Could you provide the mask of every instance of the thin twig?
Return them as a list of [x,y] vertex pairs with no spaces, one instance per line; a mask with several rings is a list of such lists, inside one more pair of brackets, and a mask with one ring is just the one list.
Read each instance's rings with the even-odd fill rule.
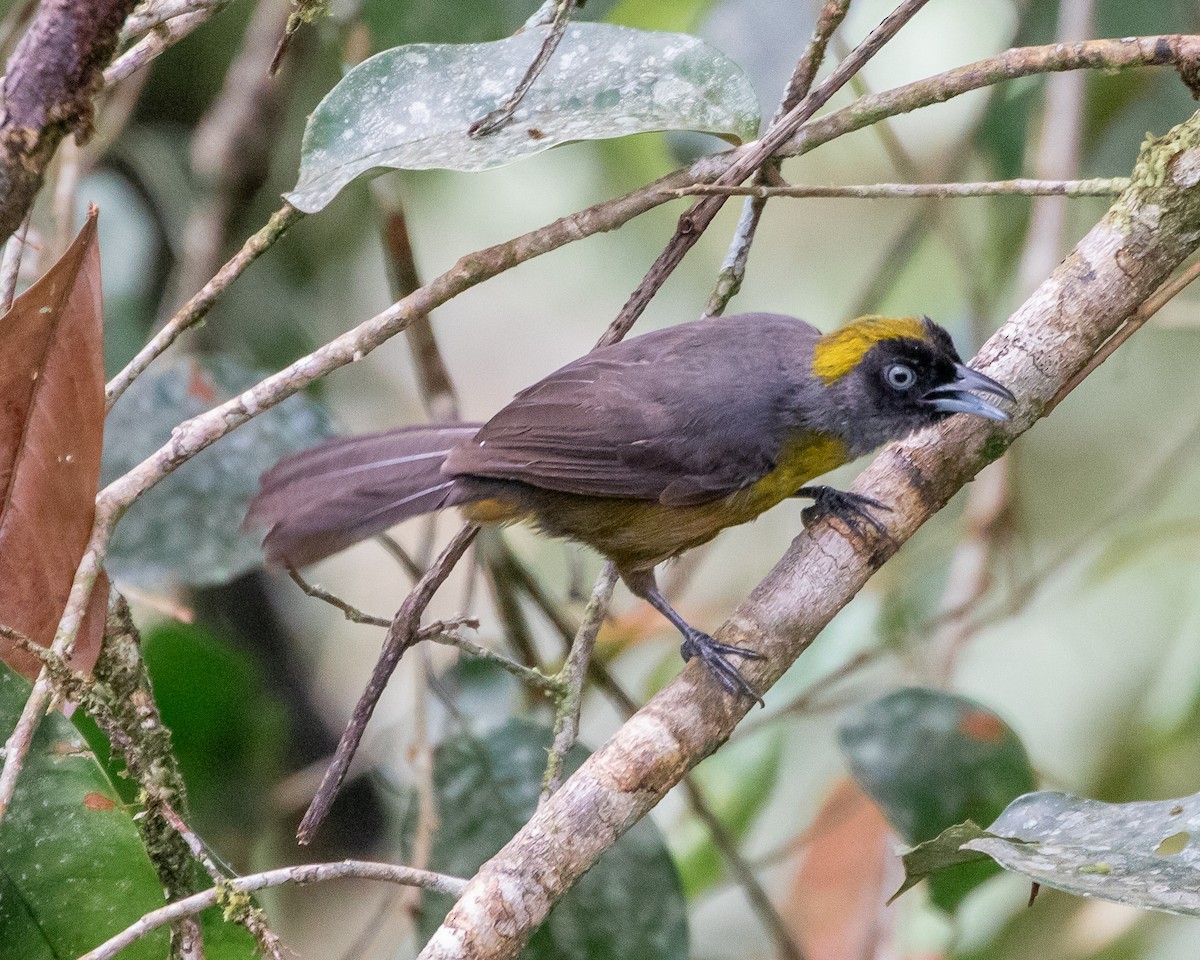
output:
[[554,10],[547,34],[542,43],[535,58],[512,93],[503,104],[472,123],[467,132],[471,138],[482,138],[498,130],[510,121],[516,109],[525,97],[536,80],[546,67],[562,39],[568,25],[571,13],[578,4],[578,0],[549,0]]
[[293,87],[286,79],[269,77],[266,70],[277,39],[288,17],[288,0],[258,0],[242,36],[234,59],[225,74],[221,89],[198,122],[190,144],[191,169],[200,188],[196,199],[190,204],[182,231],[182,245],[167,306],[172,310],[194,291],[202,288],[221,266],[240,216],[263,186],[269,174],[272,157],[281,140],[279,133],[287,114],[287,98]]
[[360,698],[315,796],[297,831],[298,842],[308,844],[327,813],[343,781],[368,723],[392,673],[405,651],[420,639],[419,623],[421,615],[438,588],[449,574],[478,532],[478,527],[468,524],[458,532],[406,598],[394,617],[372,675]]
[[424,570],[411,555],[394,537],[386,533],[378,535],[374,538],[384,549],[405,571],[413,581],[419,580],[424,575]]
[[786,924],[750,866],[741,854],[736,840],[709,805],[693,775],[688,773],[680,781],[688,798],[692,811],[708,830],[714,845],[735,873],[738,882],[745,892],[755,912],[767,927],[775,943],[778,955],[788,960],[803,960],[804,954],[792,936]]
[[198,8],[193,11],[170,19],[157,25],[132,47],[115,60],[104,72],[104,81],[107,86],[111,86],[146,66],[166,50],[177,43],[229,4],[233,0],[216,0],[210,4]]
[[26,240],[33,214],[32,206],[18,230],[7,242],[5,246],[2,265],[0,265],[0,313],[5,313],[10,310],[15,297]]
[[[714,181],[719,184],[738,184],[780,150],[797,132],[801,126],[863,67],[929,0],[902,0],[899,6],[844,59],[827,79],[809,93],[799,104],[770,126],[761,139],[750,146]],[[675,234],[599,341],[602,345],[620,340],[636,321],[653,297],[720,210],[726,198],[719,196],[701,198],[681,216]]]
[[[436,422],[461,420],[460,407],[456,389],[437,341],[430,316],[426,314],[414,319],[407,331],[407,339],[416,370],[419,389],[429,416]],[[422,287],[404,207],[393,193],[387,193],[380,187],[373,192],[385,218],[383,234],[385,250],[388,256],[389,276],[393,300],[400,300]]]
[[288,567],[287,573],[306,595],[324,602],[334,607],[342,612],[346,619],[354,623],[377,626],[386,628],[391,626],[391,619],[368,614],[339,597],[315,584],[310,583],[294,568]]
[[[429,735],[428,713],[429,709],[429,680],[432,673],[429,662],[424,662],[413,673],[412,717],[413,736],[409,754],[409,762],[414,771],[417,797],[417,820],[412,835],[410,865],[417,869],[424,869],[428,867],[439,822],[434,770],[434,752]],[[403,891],[405,908],[416,916],[420,908],[422,898],[416,888]]]
[[248,894],[258,890],[292,884],[299,886],[348,878],[371,880],[424,888],[451,896],[459,896],[468,881],[459,878],[404,866],[367,861],[346,860],[332,863],[311,864],[280,868],[237,878],[148,913],[123,931],[82,956],[78,960],[111,960],[125,948],[151,932],[184,917],[194,916],[213,906],[226,903],[239,895]]
[[882,183],[866,185],[801,185],[773,186],[697,184],[669,191],[674,196],[705,195],[748,196],[766,199],[771,197],[888,199],[899,198],[955,198],[1009,196],[1105,197],[1118,195],[1130,185],[1127,177],[1075,180],[1045,180],[1021,178],[1001,181],[937,183]]
[[598,633],[605,619],[618,576],[615,564],[609,561],[604,566],[596,582],[568,656],[557,678],[565,688],[557,706],[554,728],[554,738],[544,776],[540,802],[544,803],[560,786],[566,754],[577,740],[585,680]]
[[[559,696],[564,690],[562,682],[534,668],[527,667],[463,637],[460,632],[463,628],[478,629],[478,620],[467,617],[457,617],[447,620],[436,620],[422,627],[416,632],[413,642],[429,641],[458,648],[468,655],[491,663],[500,667],[527,684],[548,694]],[[392,627],[394,620],[369,614],[319,586],[310,583],[295,569],[289,568],[287,573],[306,595],[329,604],[342,612],[347,620],[359,624],[388,628]]]
[[127,17],[122,29],[118,46],[125,47],[141,35],[171,19],[214,5],[213,0],[145,0]]
[[[704,316],[722,315],[730,300],[739,292],[743,282],[750,249],[766,204],[766,198],[753,195],[744,204],[734,235],[718,276],[717,283],[704,309]],[[812,36],[792,75],[772,122],[777,122],[808,95],[824,57],[830,39],[846,16],[851,0],[826,0],[817,19]],[[764,186],[771,182],[780,170],[780,161],[769,160],[754,176],[753,187]]]
[[275,212],[261,229],[247,239],[240,250],[142,347],[134,357],[106,386],[107,410],[111,407],[132,382],[185,331],[202,319],[210,310],[218,297],[260,256],[272,245],[296,222],[305,215],[286,202],[281,209]]

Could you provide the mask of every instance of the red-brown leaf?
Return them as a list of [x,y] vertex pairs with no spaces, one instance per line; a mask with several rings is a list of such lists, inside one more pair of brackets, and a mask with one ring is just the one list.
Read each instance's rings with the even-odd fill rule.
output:
[[899,861],[892,849],[895,841],[885,818],[876,806],[850,778],[840,780],[823,805],[809,833],[801,866],[794,878],[783,916],[809,960],[840,960],[894,954],[891,942],[895,914],[886,907],[887,897],[900,880]]
[[[83,229],[62,258],[18,299],[0,322],[0,621],[43,645],[50,645],[90,533],[100,472],[104,406],[103,337],[100,260],[94,207]],[[76,645],[74,666],[89,671],[99,650],[107,585],[101,577]],[[41,665],[36,658],[0,639],[0,659],[27,676],[36,676]]]

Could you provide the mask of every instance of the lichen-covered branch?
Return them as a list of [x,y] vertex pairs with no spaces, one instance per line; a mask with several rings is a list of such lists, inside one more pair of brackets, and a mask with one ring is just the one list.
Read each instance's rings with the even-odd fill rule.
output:
[[466,882],[458,878],[399,865],[367,861],[346,860],[333,863],[310,864],[280,868],[231,880],[148,913],[128,928],[80,958],[80,960],[109,960],[119,955],[122,950],[154,930],[185,917],[192,917],[215,905],[228,906],[239,897],[259,890],[291,884],[299,886],[350,878],[363,879],[423,888],[454,896],[463,889]]
[[[1008,385],[1021,400],[1011,422],[1003,425],[957,418],[886,449],[860,477],[854,488],[890,504],[889,535],[851,543],[830,523],[819,523],[804,532],[719,633],[721,640],[758,649],[769,658],[747,667],[748,678],[760,691],[769,688],[886,560],[958,490],[1041,417],[1059,390],[1085,365],[1108,338],[1200,243],[1200,118],[1200,113],[1159,140],[1148,140],[1134,170],[1131,187],[981,351],[973,364]],[[751,703],[725,694],[699,664],[691,664],[583,764],[500,852],[481,869],[421,955],[421,960],[488,960],[515,956],[561,895],[633,824],[642,817],[697,763],[724,743]]]

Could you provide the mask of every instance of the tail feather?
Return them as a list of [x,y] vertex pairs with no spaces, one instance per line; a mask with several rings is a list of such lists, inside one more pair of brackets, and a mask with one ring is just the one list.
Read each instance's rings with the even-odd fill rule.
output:
[[286,458],[262,475],[259,493],[249,507],[245,526],[268,528],[263,544],[270,564],[300,566],[313,563],[409,518],[457,503],[455,481],[441,473],[441,465],[454,447],[469,440],[480,427],[480,423],[413,427],[335,440]]

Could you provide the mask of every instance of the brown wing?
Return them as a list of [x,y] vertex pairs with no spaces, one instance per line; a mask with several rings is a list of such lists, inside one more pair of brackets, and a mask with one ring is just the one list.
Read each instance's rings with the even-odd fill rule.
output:
[[677,505],[712,501],[753,483],[773,468],[787,422],[789,393],[783,359],[810,348],[817,331],[799,320],[771,315],[752,315],[699,321],[644,335],[594,352],[562,368],[521,393],[480,430],[472,440],[452,451],[442,471],[518,481],[559,492],[656,500]]

